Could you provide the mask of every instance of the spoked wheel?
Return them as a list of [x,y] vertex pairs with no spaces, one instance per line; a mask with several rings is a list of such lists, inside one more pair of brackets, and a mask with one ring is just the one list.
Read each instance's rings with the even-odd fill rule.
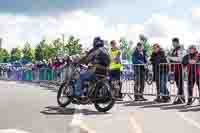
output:
[[70,91],[70,87],[65,84],[67,83],[62,83],[58,91],[57,96],[57,103],[58,103],[60,107],[65,107],[71,103],[71,98],[69,97]]
[[96,90],[96,94],[95,95],[97,99],[101,99],[96,102],[95,103],[94,105],[96,109],[100,112],[106,112],[108,111],[114,106],[115,102],[115,101],[111,93],[109,84],[107,83],[101,83],[97,86]]

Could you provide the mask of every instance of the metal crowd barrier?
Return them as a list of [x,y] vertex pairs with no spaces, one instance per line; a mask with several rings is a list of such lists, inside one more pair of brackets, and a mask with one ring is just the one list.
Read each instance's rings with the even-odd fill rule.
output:
[[137,95],[144,96],[163,96],[174,97],[174,100],[181,99],[185,99],[192,98],[194,103],[194,100],[198,99],[200,102],[200,64],[186,65],[184,65],[176,63],[163,63],[161,64],[160,64],[155,67],[153,67],[153,65],[146,64],[140,65],[127,64],[123,65],[124,69],[121,75],[122,87],[122,93],[129,96],[132,100],[134,98],[130,97],[133,95],[136,97]]
[[15,81],[25,81],[41,83],[55,84],[58,85],[64,80],[65,76],[65,72],[64,68],[62,69],[56,69],[43,68],[39,69],[25,68],[13,68],[9,67],[11,68],[0,68],[0,80]]

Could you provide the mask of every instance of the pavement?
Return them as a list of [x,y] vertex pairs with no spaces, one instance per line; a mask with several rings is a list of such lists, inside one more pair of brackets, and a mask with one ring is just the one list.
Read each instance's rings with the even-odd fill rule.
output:
[[157,104],[152,101],[153,97],[147,97],[150,101],[142,102],[133,102],[127,97],[122,101],[118,102],[108,113],[101,113],[97,112],[93,105],[80,106],[72,105],[66,108],[61,108],[57,106],[56,99],[56,90],[52,88],[41,87],[35,84],[27,83],[23,83],[0,81],[0,133],[123,133],[192,133],[200,133],[200,104],[197,102],[191,106],[181,105],[174,105],[170,103]]

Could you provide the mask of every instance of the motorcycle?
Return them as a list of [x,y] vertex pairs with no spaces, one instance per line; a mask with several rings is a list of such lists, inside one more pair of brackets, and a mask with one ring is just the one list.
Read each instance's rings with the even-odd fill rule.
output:
[[79,97],[73,95],[76,87],[76,82],[80,77],[81,72],[85,71],[88,69],[87,68],[82,66],[82,65],[74,63],[71,63],[67,65],[66,70],[66,76],[65,80],[61,85],[58,91],[57,96],[57,101],[60,107],[65,107],[71,103],[81,105],[79,104],[85,105],[90,104],[94,104],[95,108],[100,112],[106,112],[110,110],[114,105],[115,104],[115,100],[110,86],[108,77],[104,77],[96,76],[96,78],[91,81],[86,81],[83,83],[83,87],[82,89],[83,95]]

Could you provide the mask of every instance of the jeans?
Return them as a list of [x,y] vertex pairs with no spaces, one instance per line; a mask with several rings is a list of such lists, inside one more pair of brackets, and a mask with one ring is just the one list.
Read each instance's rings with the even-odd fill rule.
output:
[[110,72],[110,76],[111,80],[110,81],[113,86],[113,90],[116,97],[120,97],[122,95],[121,90],[121,84],[120,80],[121,72],[119,68],[119,70],[115,69],[117,70],[111,70]]
[[137,65],[139,66],[136,65],[134,68],[136,78],[135,76],[135,83],[134,88],[135,98],[142,97],[143,95],[145,84],[145,71],[144,66],[140,65],[142,66]]
[[82,88],[83,90],[82,85],[84,81],[90,81],[94,79],[95,79],[95,73],[91,72],[92,71],[89,71],[85,72],[81,74],[80,73],[80,77],[76,82],[75,93],[74,91],[75,96],[81,96],[82,94]]
[[183,74],[182,76],[183,71],[181,67],[180,68],[180,69],[175,71],[175,81],[178,88],[178,95],[184,95],[183,82]]
[[[196,82],[199,93],[200,91],[200,81],[199,77],[194,75],[190,75],[188,78],[188,97],[189,95],[188,101],[191,102],[192,100],[193,93],[194,87],[195,82]],[[200,97],[200,94],[199,95]]]
[[162,95],[168,95],[169,93],[168,89],[167,88],[167,74],[165,73],[160,73],[160,81],[159,79],[160,85],[159,83],[160,93]]

